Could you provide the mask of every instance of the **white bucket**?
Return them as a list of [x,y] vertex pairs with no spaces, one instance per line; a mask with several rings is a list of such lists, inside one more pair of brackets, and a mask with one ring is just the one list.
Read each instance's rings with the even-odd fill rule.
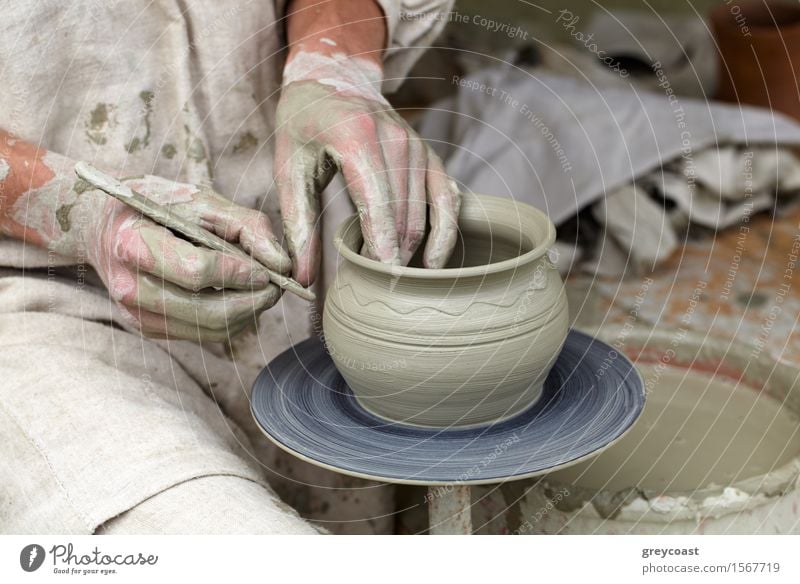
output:
[[642,534],[715,534],[800,533],[798,481],[800,476],[800,373],[739,342],[729,343],[685,331],[665,331],[623,334],[625,330],[604,328],[592,333],[632,358],[644,376],[648,398],[645,412],[629,434],[595,459],[552,474],[542,479],[482,487],[473,495],[474,525],[483,533]]

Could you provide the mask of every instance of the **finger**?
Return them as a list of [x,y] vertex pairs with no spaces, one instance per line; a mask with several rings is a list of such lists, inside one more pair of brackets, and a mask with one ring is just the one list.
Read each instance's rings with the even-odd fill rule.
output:
[[240,321],[251,319],[255,314],[259,314],[276,303],[281,295],[280,289],[273,285],[254,292],[217,290],[205,290],[193,293],[169,283],[158,281],[148,276],[140,276],[138,280],[137,293],[133,300],[125,303],[158,314],[163,314],[180,321],[210,329],[223,329]]
[[460,208],[461,197],[456,184],[447,174],[439,157],[428,148],[428,166],[426,174],[426,189],[430,212],[431,231],[425,247],[423,261],[426,268],[441,268],[445,266],[454,248],[458,232],[458,216]]
[[238,243],[249,254],[258,261],[272,269],[281,273],[289,273],[292,267],[291,261],[288,255],[282,248],[272,229],[270,221],[266,215],[258,211],[233,206],[229,209],[208,208],[202,211],[201,216],[204,223],[218,236],[232,243]]
[[222,329],[210,329],[197,324],[184,322],[164,315],[151,312],[137,306],[120,305],[121,312],[126,321],[150,338],[166,338],[213,342],[226,341],[238,334],[247,327],[249,323],[238,323],[234,326]]
[[409,159],[409,134],[403,126],[394,122],[379,124],[378,130],[380,141],[380,145],[387,174],[386,179],[389,191],[388,205],[394,218],[395,228],[398,234],[399,244],[406,229],[408,207],[409,185],[409,175],[408,171]]
[[425,235],[427,206],[426,205],[426,193],[427,147],[417,135],[411,134],[409,141],[409,165],[408,208],[405,231],[401,232],[400,247],[401,259],[406,266],[419,247]]
[[256,259],[277,272],[287,274],[291,272],[292,262],[287,253],[281,246],[279,241],[272,231],[271,225],[268,218],[263,213],[255,212],[256,214],[252,220],[244,223],[239,234],[239,242],[242,248]]
[[369,141],[359,140],[357,148],[347,144],[341,151],[341,166],[350,196],[358,210],[362,232],[366,246],[373,257],[385,263],[400,264],[397,228],[390,204],[389,185],[387,179],[387,174],[380,148],[376,148],[377,138],[371,118],[364,118],[370,120],[368,125],[363,119],[359,120],[363,131],[365,124],[370,131],[365,135],[372,137]]
[[161,177],[150,175],[124,178],[126,186],[138,192],[147,198],[159,204],[172,207],[178,213],[187,208],[192,209],[193,205],[183,205],[187,203],[193,203],[203,188],[195,185],[177,182]]
[[188,290],[198,290],[210,287],[248,289],[266,287],[269,283],[269,274],[256,263],[231,255],[196,246],[189,242],[176,237],[167,229],[149,220],[141,218],[132,218],[123,222],[118,231],[114,253],[117,259],[134,270],[151,274]]
[[321,249],[319,218],[319,200],[315,185],[316,158],[302,148],[293,144],[288,136],[280,135],[276,147],[276,182],[279,198],[284,231],[293,265],[292,272],[294,279],[304,286],[308,286],[313,283],[319,266]]

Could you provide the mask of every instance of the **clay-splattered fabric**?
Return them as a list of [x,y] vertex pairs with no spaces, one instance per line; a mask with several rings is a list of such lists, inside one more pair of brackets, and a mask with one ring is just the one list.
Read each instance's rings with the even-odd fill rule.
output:
[[[224,348],[150,341],[120,326],[115,309],[82,264],[65,276],[55,268],[71,263],[51,253],[0,238],[0,266],[11,267],[0,280],[0,430],[0,532],[91,532],[115,516],[120,518],[105,531],[161,531],[138,505],[160,510],[172,506],[201,509],[208,484],[226,486],[229,504],[251,505],[209,515],[206,522],[165,523],[162,531],[253,531],[254,522],[215,522],[212,518],[252,516],[265,532],[307,532],[312,529],[280,504],[263,478],[268,473],[283,497],[334,532],[384,532],[392,529],[393,490],[313,468],[277,453],[258,432],[249,415],[248,394],[257,369],[288,346],[311,335],[318,311],[290,295],[262,317],[259,337],[251,333]],[[281,230],[272,182],[274,116],[284,60],[284,1],[186,2],[175,0],[137,0],[69,3],[47,0],[35,3],[3,2],[0,24],[0,126],[30,142],[121,176],[147,173],[184,182],[208,184],[237,203],[266,211],[277,231]],[[390,37],[384,90],[398,86],[408,69],[444,23],[451,0],[378,0],[387,16]],[[351,210],[344,193],[328,199],[323,231],[327,233]],[[201,477],[228,477],[225,481],[196,483]],[[263,512],[256,511],[259,490],[263,490]],[[330,273],[336,258],[327,257],[325,273]],[[220,505],[221,497],[207,500],[208,505]]]
[[[112,302],[95,288],[81,285],[79,280],[47,270],[27,272],[24,277],[8,270],[0,280],[0,369],[4,377],[0,389],[0,496],[0,531],[7,533],[63,533],[90,534],[113,517],[139,516],[138,505],[156,506],[163,497],[177,504],[149,533],[165,533],[183,528],[175,519],[187,514],[197,532],[315,533],[313,527],[291,511],[271,492],[247,435],[231,417],[236,415],[237,389],[230,381],[238,375],[234,364],[187,342],[172,343],[177,359],[166,344],[147,341],[107,320],[112,311]],[[191,485],[225,477],[225,499],[198,500]],[[243,526],[209,520],[221,513],[229,520],[246,514],[252,518]],[[253,503],[252,491],[262,493],[258,504]],[[213,407],[215,399],[223,408]]]

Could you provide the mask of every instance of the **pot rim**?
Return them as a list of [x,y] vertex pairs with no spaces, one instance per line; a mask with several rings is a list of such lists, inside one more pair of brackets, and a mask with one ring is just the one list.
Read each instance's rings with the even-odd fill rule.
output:
[[473,198],[477,201],[496,202],[510,205],[534,215],[536,221],[542,222],[546,228],[546,235],[533,249],[513,258],[480,266],[435,269],[411,267],[387,264],[363,256],[348,247],[343,240],[344,233],[359,219],[358,214],[353,214],[342,222],[335,232],[334,245],[337,250],[346,260],[372,271],[382,273],[396,277],[410,277],[424,279],[446,279],[483,276],[518,268],[523,265],[541,258],[555,242],[556,236],[555,226],[546,214],[536,207],[510,198],[472,193],[464,193],[461,207],[462,213],[468,198]]

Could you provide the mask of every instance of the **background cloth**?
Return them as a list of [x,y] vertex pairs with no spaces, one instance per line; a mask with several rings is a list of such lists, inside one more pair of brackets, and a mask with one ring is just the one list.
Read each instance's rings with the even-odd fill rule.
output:
[[508,65],[478,71],[461,80],[457,94],[432,106],[418,121],[418,130],[441,153],[448,171],[465,190],[514,198],[544,210],[558,226],[588,207],[610,237],[600,236],[606,254],[586,268],[618,275],[628,267],[654,267],[675,249],[678,228],[693,223],[716,229],[730,225],[748,214],[774,206],[775,193],[792,193],[800,187],[800,164],[787,148],[800,144],[800,125],[785,116],[762,109],[711,102],[677,95],[662,71],[663,88],[657,93],[607,71],[591,78],[578,70],[569,75]]

